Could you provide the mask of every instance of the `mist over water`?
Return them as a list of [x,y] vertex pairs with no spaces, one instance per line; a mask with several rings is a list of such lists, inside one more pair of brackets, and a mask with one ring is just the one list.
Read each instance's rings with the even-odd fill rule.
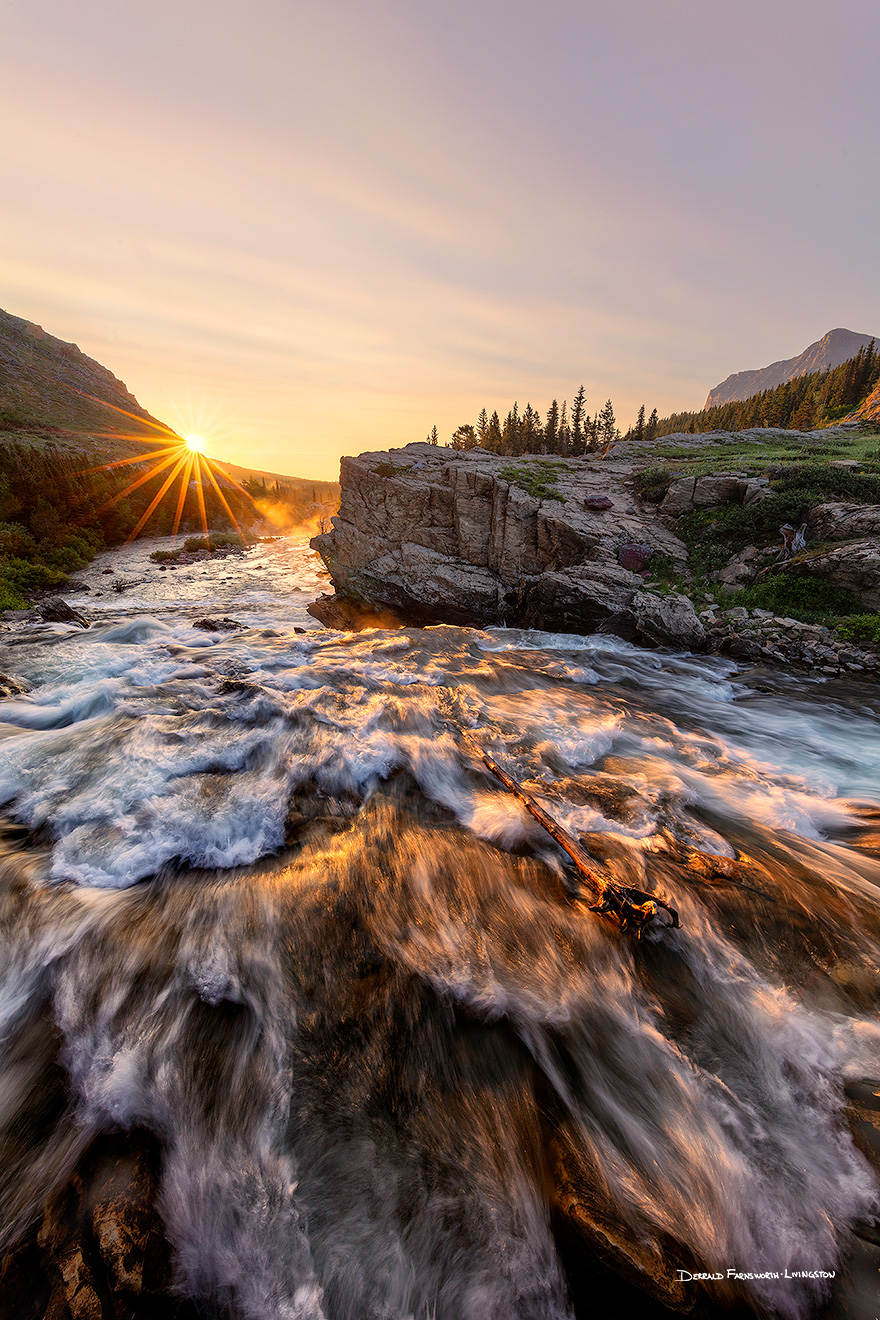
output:
[[[848,1228],[877,1214],[878,1176],[851,1138],[845,1087],[880,1075],[880,863],[876,839],[880,758],[875,696],[780,674],[748,687],[726,660],[652,654],[612,638],[440,628],[342,634],[318,628],[303,609],[319,588],[318,563],[301,543],[279,542],[244,557],[161,578],[133,553],[120,567],[142,582],[112,602],[82,593],[94,624],[7,635],[0,668],[32,683],[30,694],[0,703],[0,811],[5,822],[0,870],[3,1183],[0,1224],[7,1247],[23,1237],[102,1133],[148,1133],[160,1152],[156,1212],[171,1249],[176,1293],[236,1320],[525,1320],[611,1314],[628,1299],[645,1317],[697,1305],[694,1314],[817,1315],[827,1285],[819,1278],[683,1283],[678,1273],[839,1271]],[[683,927],[635,940],[568,897],[561,852],[456,736],[462,726],[621,882],[658,890],[678,909]],[[196,609],[234,614],[242,630],[211,634],[195,628]]]

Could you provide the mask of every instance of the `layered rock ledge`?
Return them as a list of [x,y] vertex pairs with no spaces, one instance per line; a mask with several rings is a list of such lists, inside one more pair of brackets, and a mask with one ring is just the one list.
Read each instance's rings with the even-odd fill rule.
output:
[[395,450],[370,452],[341,460],[341,506],[331,529],[310,542],[325,561],[338,596],[360,604],[391,607],[413,622],[450,622],[479,627],[497,624],[579,633],[610,632],[639,643],[700,649],[705,643],[706,631],[687,596],[649,589],[647,564],[658,555],[687,575],[687,549],[652,506],[637,507],[632,490],[633,463],[619,460],[500,458],[478,451],[459,454],[422,443]]

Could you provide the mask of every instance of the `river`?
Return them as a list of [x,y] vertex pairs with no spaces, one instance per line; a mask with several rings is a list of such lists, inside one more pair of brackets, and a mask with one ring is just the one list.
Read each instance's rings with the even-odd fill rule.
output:
[[[625,1315],[839,1315],[874,1320],[879,1186],[852,1105],[877,1109],[880,1089],[880,704],[877,687],[778,672],[744,675],[729,660],[647,652],[614,638],[448,627],[343,633],[323,629],[304,609],[326,583],[307,541],[285,538],[230,557],[162,572],[143,543],[96,560],[71,599],[92,625],[22,625],[0,635],[0,669],[32,687],[0,705],[2,1132],[2,1230],[7,1263],[6,1316],[222,1316],[234,1320],[542,1320]],[[563,855],[456,735],[459,725],[621,881],[659,891],[680,912],[680,930],[648,930],[640,941],[570,897]],[[141,1196],[132,1253],[166,1252],[162,1268],[119,1264],[124,1198]],[[112,1183],[133,1149],[151,1169],[144,1193]],[[30,1312],[12,1298],[13,1258],[30,1263]],[[86,1289],[127,1300],[105,1312],[84,1310]],[[214,633],[194,626],[207,614],[243,625]]]

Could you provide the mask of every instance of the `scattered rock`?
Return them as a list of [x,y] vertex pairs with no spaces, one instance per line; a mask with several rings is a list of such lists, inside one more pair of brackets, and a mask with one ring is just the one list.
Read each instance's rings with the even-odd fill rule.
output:
[[756,546],[748,546],[742,551],[732,557],[722,570],[712,575],[713,580],[726,587],[735,587],[751,581],[756,577],[761,553]]
[[629,543],[619,546],[617,556],[618,562],[622,567],[635,572],[641,572],[645,570],[654,554],[653,547],[646,544]]
[[65,601],[61,597],[47,599],[36,607],[43,621],[50,622],[75,623],[85,629],[89,628],[89,622],[83,615],[76,611]]
[[17,679],[0,672],[0,699],[5,699],[26,694],[31,690],[29,685],[23,680]]
[[596,497],[588,497],[583,500],[584,508],[595,511],[605,511],[614,508],[613,503],[609,498],[602,496]]
[[214,618],[208,617],[195,621],[192,626],[195,628],[210,632],[228,632],[243,629],[247,626],[239,621],[223,616],[222,618]]

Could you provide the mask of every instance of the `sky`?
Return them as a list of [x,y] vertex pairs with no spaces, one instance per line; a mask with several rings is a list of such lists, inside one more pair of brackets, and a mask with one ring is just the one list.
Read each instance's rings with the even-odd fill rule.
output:
[[339,456],[423,439],[435,424],[443,441],[481,410],[570,399],[583,382],[592,412],[611,397],[624,428],[642,402],[664,413],[702,407],[708,390],[729,374],[795,355],[833,327],[880,335],[880,176],[874,90],[880,18],[873,0],[614,0],[80,0],[0,0],[0,306],[72,342],[113,370],[152,413],[187,434],[202,434],[213,457],[312,478],[335,478]]

